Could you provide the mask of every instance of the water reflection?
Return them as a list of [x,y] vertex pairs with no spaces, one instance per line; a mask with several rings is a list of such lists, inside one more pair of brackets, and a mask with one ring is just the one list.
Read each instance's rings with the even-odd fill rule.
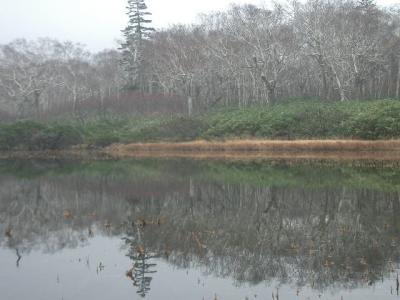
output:
[[[143,236],[142,228],[144,227],[144,223],[136,224],[136,233],[129,238],[123,238],[128,246],[129,244],[129,251],[127,255],[133,263],[133,267],[126,272],[126,276],[132,280],[134,286],[137,287],[137,294],[144,298],[151,288],[150,289],[151,282],[153,278],[151,275],[157,272],[155,269],[157,264],[151,262],[158,256],[155,254],[150,252],[148,248],[144,243],[145,239]],[[131,237],[135,237],[134,239]]]
[[204,272],[223,278],[233,278],[238,285],[267,283],[294,284],[297,288],[308,287],[320,291],[331,289],[352,289],[373,286],[382,281],[389,281],[394,295],[399,289],[396,273],[399,261],[400,225],[400,203],[399,170],[391,168],[380,169],[340,166],[287,165],[283,163],[241,163],[170,161],[121,161],[123,162],[68,163],[44,165],[37,163],[30,165],[14,162],[0,163],[0,230],[4,233],[0,238],[1,246],[14,252],[16,266],[24,265],[24,256],[39,250],[45,253],[56,253],[66,249],[73,249],[90,244],[94,236],[122,237],[126,245],[124,250],[132,265],[126,267],[126,278],[131,281],[138,295],[144,297],[150,293],[158,267],[157,262],[164,261],[176,267],[188,269],[201,268]]

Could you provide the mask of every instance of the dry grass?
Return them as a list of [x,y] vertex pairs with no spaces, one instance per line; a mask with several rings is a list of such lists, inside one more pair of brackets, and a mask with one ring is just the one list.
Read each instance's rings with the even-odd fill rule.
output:
[[359,140],[304,140],[288,141],[266,140],[232,140],[215,142],[201,141],[178,143],[160,143],[116,144],[103,149],[88,151],[83,147],[59,151],[42,151],[34,152],[26,151],[0,152],[0,159],[80,159],[97,160],[113,158],[182,158],[205,159],[250,160],[256,160],[261,159],[294,161],[299,160],[313,160],[336,161],[349,160],[400,162],[400,140],[363,141]]
[[251,152],[280,151],[296,152],[301,151],[400,151],[400,140],[383,140],[375,141],[353,140],[296,140],[292,141],[272,140],[229,140],[227,141],[199,141],[171,143],[140,143],[124,145],[113,145],[108,148],[108,151],[140,152],[147,151],[161,151],[166,152],[170,151],[189,152],[224,152],[228,151],[235,152]]
[[304,140],[288,141],[266,140],[232,140],[219,142],[198,141],[181,143],[142,143],[124,145],[118,144],[110,146],[104,150],[106,154],[115,157],[155,157],[174,158],[221,159],[286,159],[284,160],[297,159],[352,160],[379,160],[400,161],[400,140],[387,140],[373,141],[351,140]]
[[380,161],[400,161],[400,152],[355,152],[311,152],[307,153],[303,152],[252,152],[248,153],[242,152],[185,152],[173,151],[169,152],[155,151],[147,152],[149,151],[129,152],[130,153],[118,151],[120,152],[108,152],[109,157],[114,158],[163,158],[167,159],[172,158],[214,159],[231,160],[273,160],[325,160],[338,161],[347,160]]

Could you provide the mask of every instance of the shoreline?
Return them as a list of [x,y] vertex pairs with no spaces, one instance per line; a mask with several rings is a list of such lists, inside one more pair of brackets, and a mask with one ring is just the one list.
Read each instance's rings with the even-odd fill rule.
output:
[[190,153],[207,152],[328,152],[326,151],[335,152],[349,151],[352,152],[372,152],[370,151],[395,152],[400,151],[400,139],[396,140],[346,140],[342,139],[332,140],[276,140],[254,139],[231,139],[233,140],[213,141],[200,140],[187,142],[165,142],[143,143],[121,144],[114,144],[103,149],[108,153],[120,153],[128,155],[137,152],[186,152]]
[[322,160],[341,161],[345,160],[382,161],[400,161],[400,140],[385,140],[373,141],[351,140],[295,140],[291,141],[279,140],[227,140],[225,141],[202,141],[167,143],[146,143],[124,144],[115,144],[105,148],[103,152],[111,157],[118,158],[181,158],[207,159],[250,160],[268,159],[283,160]]
[[114,144],[104,148],[90,149],[86,146],[82,146],[61,150],[27,151],[6,151],[0,152],[0,159],[32,160],[36,159],[59,160],[65,159],[88,160],[120,159],[129,158],[176,158],[246,160],[258,160],[262,159],[281,160],[310,160],[347,161],[351,160],[400,162],[400,140],[380,140],[376,141],[354,140],[295,140],[291,141],[281,140],[228,140],[224,141],[203,141],[181,142],[140,143],[128,144]]

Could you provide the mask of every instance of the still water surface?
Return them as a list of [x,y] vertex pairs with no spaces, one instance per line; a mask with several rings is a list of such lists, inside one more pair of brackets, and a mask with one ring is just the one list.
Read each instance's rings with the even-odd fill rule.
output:
[[0,299],[9,300],[32,299],[44,300],[65,299],[196,299],[200,300],[249,299],[399,299],[397,276],[400,258],[400,169],[393,167],[368,167],[357,164],[322,164],[275,162],[237,162],[174,160],[130,160],[95,162],[0,162]]

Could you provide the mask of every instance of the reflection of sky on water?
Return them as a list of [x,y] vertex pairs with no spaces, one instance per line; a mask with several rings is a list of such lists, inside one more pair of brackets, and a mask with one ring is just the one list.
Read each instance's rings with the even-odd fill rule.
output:
[[[66,300],[109,299],[139,299],[135,288],[125,274],[132,264],[129,258],[125,256],[126,250],[120,238],[95,237],[85,246],[74,249],[65,249],[53,254],[46,254],[40,251],[34,251],[23,257],[19,269],[15,264],[15,253],[8,249],[0,249],[0,281],[1,299],[14,300],[28,299],[47,300],[62,299]],[[261,284],[255,286],[243,285],[238,286],[229,278],[217,278],[211,275],[206,275],[200,268],[188,269],[179,269],[169,264],[163,259],[157,259],[153,261],[157,264],[150,291],[146,298],[151,300],[168,299],[207,299],[214,300],[216,294],[218,299],[240,300],[249,299],[271,299],[272,293],[279,289],[279,299],[342,299],[366,300],[371,299],[395,299],[399,297],[390,294],[390,289],[394,282],[387,281],[368,287],[345,291],[332,288],[322,293],[306,288],[298,289],[294,286],[280,286],[276,282],[268,286]],[[99,271],[98,267],[100,262],[105,266],[103,271]]]

